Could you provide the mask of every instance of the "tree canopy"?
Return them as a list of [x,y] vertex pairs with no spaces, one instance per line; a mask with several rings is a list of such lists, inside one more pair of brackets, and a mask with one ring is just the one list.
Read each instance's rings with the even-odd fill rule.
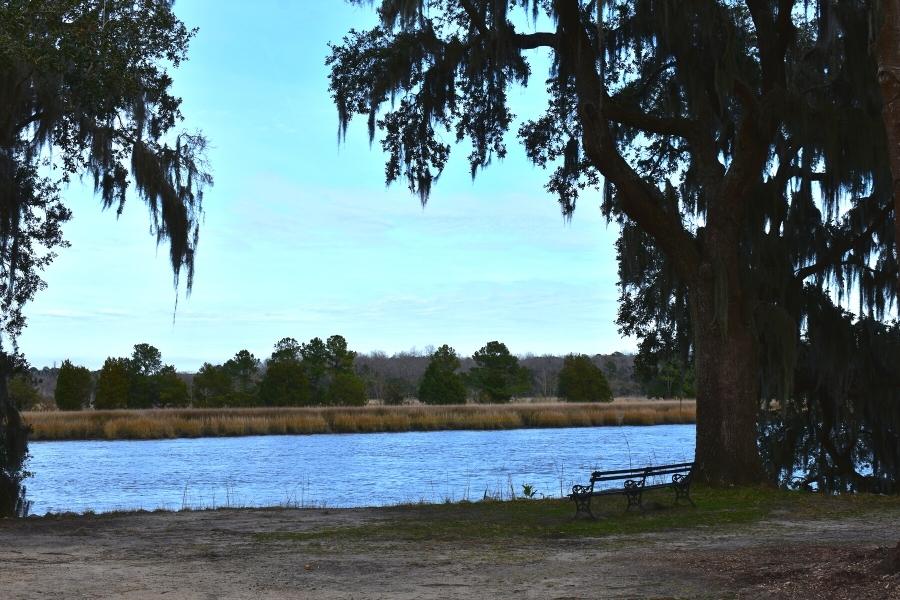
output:
[[[844,333],[855,322],[816,308],[856,299],[858,320],[884,321],[896,301],[897,268],[891,176],[873,43],[881,18],[880,3],[867,1],[711,0],[693,2],[546,0],[383,0],[378,3],[379,26],[367,31],[352,31],[330,50],[331,88],[342,132],[359,115],[387,153],[387,182],[403,179],[424,204],[452,149],[447,140],[470,143],[469,165],[473,174],[507,153],[508,131],[515,126],[526,156],[549,173],[547,186],[568,219],[581,198],[595,192],[604,213],[622,227],[618,245],[622,331],[693,366],[698,403],[696,459],[699,479],[722,484],[758,481],[766,476],[757,443],[759,415],[767,400],[812,402],[814,390],[794,387],[802,343],[813,343],[808,331],[817,327]],[[520,120],[510,113],[509,89],[531,83],[533,53],[549,54],[552,68],[540,81],[547,89],[546,111]],[[897,456],[899,445],[893,432],[877,452]],[[892,411],[900,399],[896,390],[879,410]],[[898,478],[897,470],[880,472],[875,478]]]

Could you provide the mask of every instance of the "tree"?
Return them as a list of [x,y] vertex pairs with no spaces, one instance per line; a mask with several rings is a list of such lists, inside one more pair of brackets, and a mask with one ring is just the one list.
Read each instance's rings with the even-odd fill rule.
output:
[[58,408],[65,411],[80,410],[90,404],[92,387],[92,380],[90,371],[84,367],[75,365],[67,359],[62,364],[59,371],[54,394],[54,398]]
[[[891,170],[895,221],[895,251],[900,262],[900,218],[896,218],[900,211],[900,0],[882,0],[882,23],[877,38],[876,53],[882,104],[882,112],[887,140],[888,155]],[[900,293],[900,278],[897,283]]]
[[440,347],[432,354],[427,368],[418,389],[418,399],[427,404],[461,404],[465,403],[467,392],[462,376],[457,372],[461,367],[460,361],[454,349],[446,344]]
[[312,402],[316,404],[325,404],[329,382],[328,377],[329,353],[328,348],[321,338],[316,337],[301,346],[300,351],[302,358],[302,362],[310,387]]
[[42,398],[38,390],[35,386],[32,377],[26,373],[19,373],[9,379],[8,388],[8,392],[10,400],[17,411],[27,410],[31,410],[41,403]]
[[232,406],[250,406],[256,404],[258,376],[261,361],[245,349],[236,353],[234,357],[223,365],[224,370],[232,380],[232,397],[229,403]]
[[354,360],[356,356],[356,352],[349,350],[345,338],[339,335],[334,335],[329,337],[326,344],[328,369],[333,373],[345,373],[352,372]]
[[497,341],[491,341],[472,355],[476,366],[468,372],[467,377],[470,385],[478,391],[480,400],[493,403],[507,402],[514,396],[522,393],[528,389],[530,385],[531,374],[528,370],[520,366],[517,358],[511,354],[505,344]]
[[289,338],[283,338],[276,343],[272,354],[270,360],[278,361],[279,360],[294,360],[298,361],[302,359],[301,346],[294,338],[287,337]]
[[214,408],[228,406],[232,399],[233,391],[233,383],[230,374],[220,365],[215,365],[205,362],[194,376],[192,384],[192,402],[195,407]]
[[571,354],[565,357],[562,368],[559,374],[559,380],[558,395],[567,401],[576,402],[611,402],[613,398],[609,385],[601,369],[595,365],[587,355],[577,355]]
[[416,390],[412,383],[405,379],[397,377],[387,377],[384,382],[383,401],[385,405],[402,405],[406,399],[414,394]]
[[335,374],[331,379],[328,389],[326,399],[326,404],[334,406],[362,406],[366,404],[366,395],[365,382],[358,376],[355,373],[342,371]]
[[134,372],[147,377],[151,377],[159,373],[163,367],[161,352],[155,347],[149,344],[142,343],[134,346],[131,361],[131,368]]
[[94,408],[100,410],[126,408],[129,404],[129,393],[131,385],[130,372],[130,360],[123,358],[115,358],[107,357],[98,375],[94,403]]
[[134,346],[132,357],[128,362],[129,378],[130,382],[128,398],[128,408],[144,409],[154,407],[160,404],[158,381],[157,377],[163,366],[161,352],[150,344],[142,343]]
[[[342,133],[355,115],[366,116],[371,139],[381,130],[388,183],[403,178],[424,204],[451,151],[444,132],[473,143],[469,158],[472,174],[506,153],[505,136],[513,121],[507,102],[509,87],[530,82],[529,52],[551,55],[547,111],[518,128],[528,158],[551,171],[547,190],[557,195],[565,217],[571,216],[581,193],[601,189],[603,213],[621,225],[619,247],[622,331],[642,338],[651,332],[671,331],[674,342],[686,341],[694,372],[698,407],[696,457],[698,479],[714,484],[757,482],[766,478],[757,444],[758,418],[764,399],[790,397],[801,336],[829,291],[860,297],[860,313],[881,320],[896,297],[892,188],[871,37],[877,2],[723,0],[677,4],[647,0],[494,2],[486,0],[382,1],[378,28],[352,32],[330,51],[331,86]],[[548,31],[523,31],[526,22],[553,24]],[[830,326],[847,329],[847,324],[835,319]]]
[[157,395],[157,406],[171,408],[175,408],[186,407],[190,401],[190,396],[187,383],[178,375],[174,366],[169,365],[165,365],[153,376]]
[[85,175],[92,180],[105,208],[123,209],[129,187],[149,208],[152,231],[160,242],[167,241],[177,289],[180,276],[184,274],[190,291],[204,188],[212,183],[204,159],[206,141],[200,133],[178,133],[175,128],[181,119],[180,100],[171,94],[172,80],[166,66],[177,67],[185,58],[192,33],[173,14],[170,1],[107,0],[101,3],[75,0],[14,0],[0,4],[0,168],[0,449],[0,515],[20,515],[26,506],[21,485],[27,448],[27,429],[9,399],[6,382],[11,374],[25,365],[15,341],[25,324],[22,308],[44,285],[40,273],[55,258],[55,249],[65,246],[60,226],[72,216],[60,196],[61,184]]
[[266,364],[266,369],[259,386],[259,399],[261,404],[267,406],[303,406],[310,403],[310,393],[309,384],[304,367],[301,360],[300,345],[292,338],[285,338],[275,344],[275,349]]

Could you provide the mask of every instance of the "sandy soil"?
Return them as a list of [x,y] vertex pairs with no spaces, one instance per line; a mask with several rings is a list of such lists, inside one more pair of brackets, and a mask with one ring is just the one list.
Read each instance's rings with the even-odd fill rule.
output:
[[99,598],[232,599],[314,598],[319,599],[386,598],[800,598],[900,599],[900,549],[892,549],[900,540],[900,511],[836,520],[768,520],[728,530],[703,528],[638,535],[595,538],[455,542],[387,540],[327,534],[339,528],[416,519],[417,507],[376,509],[230,510],[207,512],[58,517],[0,522],[0,597],[7,599]]

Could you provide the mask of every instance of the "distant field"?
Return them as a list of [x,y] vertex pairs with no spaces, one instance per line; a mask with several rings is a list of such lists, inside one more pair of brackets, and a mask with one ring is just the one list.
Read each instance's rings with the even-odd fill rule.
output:
[[530,428],[673,424],[695,422],[695,404],[693,400],[677,401],[621,399],[608,404],[522,403],[502,405],[402,406],[196,409],[174,409],[54,412],[25,412],[24,419],[33,427],[32,440],[140,439],[326,433],[361,433],[468,429],[491,430]]

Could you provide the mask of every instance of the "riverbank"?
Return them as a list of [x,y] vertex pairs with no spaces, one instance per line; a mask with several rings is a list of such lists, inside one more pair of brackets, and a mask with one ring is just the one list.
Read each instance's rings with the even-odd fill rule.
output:
[[634,400],[628,399],[605,403],[568,404],[564,403],[520,403],[499,405],[320,407],[283,408],[181,409],[27,412],[22,415],[32,429],[31,440],[151,439],[329,433],[359,433],[448,430],[502,430],[507,429],[676,424],[695,423],[695,401]]
[[698,508],[673,507],[668,494],[652,496],[648,511],[625,513],[623,498],[606,500],[599,521],[573,520],[571,503],[557,500],[419,505],[365,509],[287,509],[138,513],[50,517],[0,522],[0,587],[7,598],[143,598],[312,599],[365,598],[811,598],[900,599],[900,577],[896,545],[900,538],[900,497],[830,496],[747,488],[718,491],[698,489],[693,494]]

